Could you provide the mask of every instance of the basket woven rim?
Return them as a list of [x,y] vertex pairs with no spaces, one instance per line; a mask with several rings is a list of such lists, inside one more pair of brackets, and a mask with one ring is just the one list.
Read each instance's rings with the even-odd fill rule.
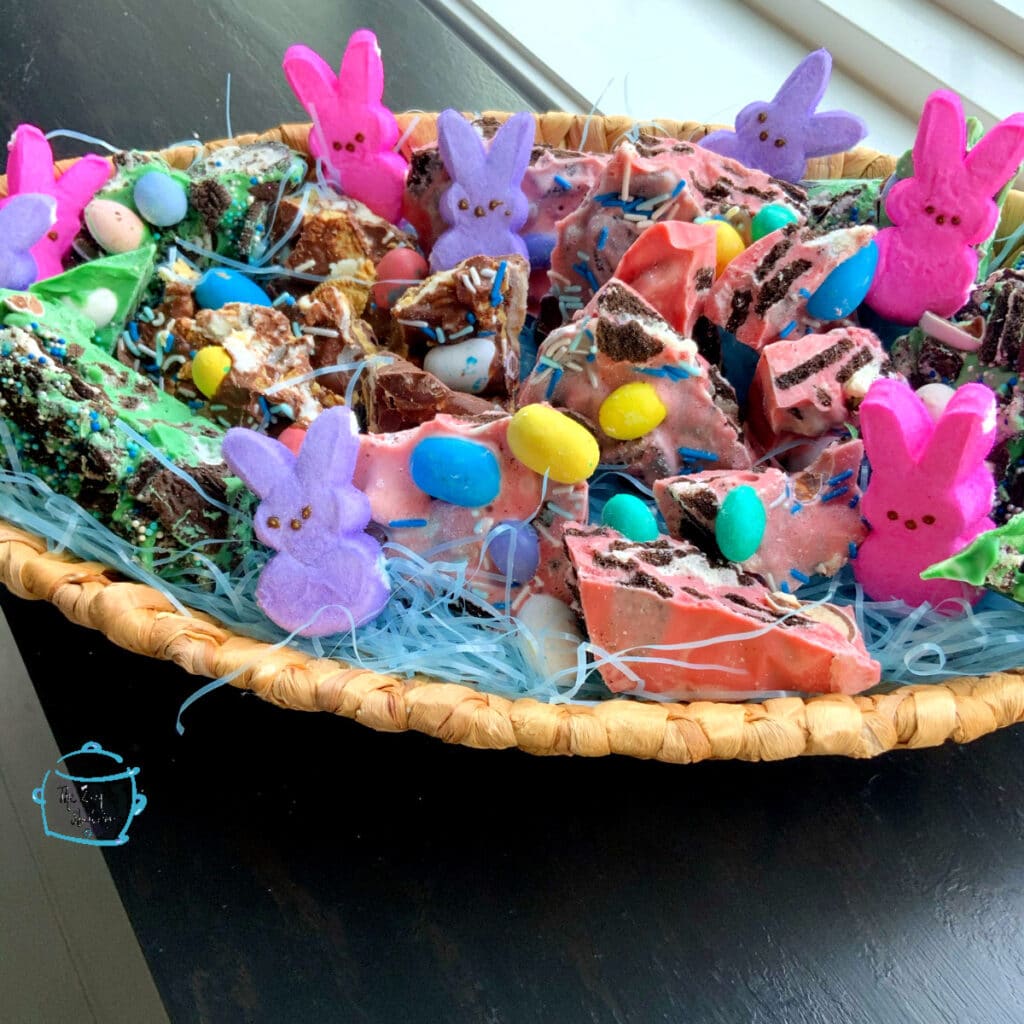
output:
[[[906,685],[870,695],[829,694],[741,703],[702,701],[664,704],[616,698],[595,705],[545,704],[531,698],[508,699],[470,686],[421,678],[401,679],[240,636],[204,613],[181,614],[162,593],[144,584],[124,580],[114,568],[48,550],[46,540],[0,519],[0,581],[17,597],[50,601],[71,621],[99,631],[115,644],[145,656],[173,661],[190,673],[215,679],[235,673],[230,684],[286,709],[330,712],[386,732],[417,731],[448,742],[483,749],[517,748],[533,755],[603,756],[614,753],[674,763],[694,763],[709,759],[772,760],[827,754],[868,759],[890,750],[937,746],[949,740],[963,743],[1024,720],[1024,668],[930,684]],[[578,148],[586,132],[589,149],[603,150],[627,134],[632,119],[551,113],[537,116],[537,139],[559,148]],[[863,148],[809,164],[808,177],[881,177],[893,171],[894,158]],[[207,151],[233,143],[274,140],[308,154],[309,125],[295,124],[207,144]],[[432,140],[435,114],[398,114],[409,148]],[[714,126],[662,120],[663,133],[689,141],[704,137]],[[186,166],[196,157],[195,147],[181,146],[160,152],[174,166]],[[6,194],[6,178],[0,178],[0,194]],[[486,112],[500,121],[509,114]]]

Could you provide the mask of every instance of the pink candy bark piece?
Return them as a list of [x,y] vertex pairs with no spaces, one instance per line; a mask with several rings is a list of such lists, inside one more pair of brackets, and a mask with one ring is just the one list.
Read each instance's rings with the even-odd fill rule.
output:
[[327,178],[345,194],[361,201],[375,213],[392,223],[399,221],[407,167],[405,159],[392,150],[399,138],[398,124],[392,112],[383,104],[384,72],[376,37],[372,31],[360,29],[349,38],[338,75],[315,51],[304,45],[294,45],[287,50],[283,60],[283,71],[294,93],[313,120],[309,141],[311,155],[323,162]]
[[811,229],[795,224],[764,236],[732,260],[715,283],[707,300],[705,313],[712,322],[735,335],[738,340],[757,351],[773,341],[821,329],[822,322],[808,314],[807,303],[822,282],[838,265],[857,253],[875,237],[876,228],[865,225],[818,235]]
[[867,532],[857,507],[861,494],[857,481],[864,449],[859,440],[828,447],[808,469],[789,476],[776,468],[746,471],[706,471],[658,481],[653,488],[670,533],[677,538],[688,540],[717,556],[717,545],[713,543],[715,519],[726,495],[740,485],[752,486],[768,513],[762,542],[754,554],[738,564],[742,570],[763,576],[773,589],[784,587],[795,592],[809,576],[835,574],[850,559],[850,546],[860,544]]
[[[713,567],[693,545],[666,537],[649,543],[632,543],[608,528],[567,527],[564,541],[575,572],[580,606],[590,640],[608,651],[658,659],[647,663],[626,663],[648,692],[699,700],[701,695],[771,690],[856,693],[877,684],[881,667],[868,655],[851,615],[830,605],[803,605],[790,595],[772,593],[754,579],[727,566]],[[612,663],[599,668],[607,685],[616,692],[638,689],[636,682]],[[653,646],[709,641],[709,645],[674,651]]]
[[999,213],[993,198],[1014,175],[1024,158],[1024,113],[1017,113],[996,125],[967,153],[966,148],[966,124],[960,98],[942,89],[931,94],[925,103],[913,150],[914,175],[896,183],[889,192],[884,206],[893,226],[878,232],[879,262],[866,302],[881,315],[902,324],[916,324],[927,310],[945,318],[953,315],[966,303],[977,273],[978,255],[974,247],[992,235]]
[[83,211],[96,192],[111,176],[112,168],[104,158],[94,155],[82,156],[57,179],[52,150],[42,131],[34,125],[22,124],[16,128],[9,143],[9,154],[6,172],[9,195],[0,201],[0,209],[15,196],[27,193],[47,194],[57,201],[56,219],[49,231],[30,250],[37,267],[37,281],[63,273],[63,259],[81,228]]
[[[373,521],[385,529],[389,539],[422,554],[453,541],[466,540],[431,556],[441,561],[467,561],[470,585],[492,601],[504,601],[505,581],[487,556],[481,566],[481,553],[489,531],[506,520],[530,520],[539,537],[540,560],[538,572],[533,581],[522,581],[534,593],[547,593],[566,602],[570,598],[565,580],[567,564],[561,541],[565,512],[578,519],[587,517],[587,484],[563,485],[549,480],[545,492],[542,478],[513,457],[506,440],[510,416],[499,414],[466,418],[442,414],[414,429],[388,434],[361,435],[359,456],[353,479],[355,486],[366,491],[370,501]],[[439,437],[463,439],[487,446],[497,459],[501,474],[501,488],[492,503],[479,508],[466,508],[432,498],[413,484],[410,468],[411,453],[422,439]]]
[[873,381],[890,369],[888,359],[877,337],[870,331],[861,328],[843,327],[821,334],[810,334],[774,342],[762,350],[749,395],[748,427],[764,450],[768,450],[792,435],[815,437],[849,422],[857,423],[857,409]]
[[986,385],[971,383],[959,388],[936,422],[922,401],[905,382],[881,378],[873,384],[860,410],[865,449],[873,471],[861,507],[871,529],[854,562],[855,576],[874,600],[902,599],[911,606],[927,601],[935,605],[949,598],[979,600],[982,591],[952,580],[920,580],[920,572],[962,550],[975,536],[995,526],[989,517],[995,494],[993,475],[985,462],[996,435],[996,398]]
[[704,300],[715,276],[716,254],[716,232],[710,225],[674,221],[650,226],[625,253],[615,272],[615,278],[630,285],[665,318],[672,327],[685,337],[690,337],[697,319],[702,315]]
[[585,299],[612,277],[624,253],[644,230],[657,221],[692,221],[698,216],[723,214],[735,206],[752,216],[768,203],[784,204],[803,212],[803,191],[776,181],[757,171],[694,145],[681,142],[654,152],[652,156],[641,156],[633,145],[625,141],[615,150],[585,202],[558,224],[558,242],[552,254],[552,281],[560,287],[579,285]]
[[[519,391],[519,405],[548,401],[585,422],[600,444],[602,462],[621,464],[648,482],[680,472],[686,462],[696,459],[701,466],[712,465],[719,468],[748,468],[752,459],[741,438],[734,392],[718,371],[703,358],[692,340],[684,339],[629,286],[613,279],[599,291],[577,320],[551,333],[540,348],[537,366]],[[652,386],[667,411],[662,423],[636,440],[621,441],[611,438],[599,428],[599,409],[606,398],[619,386],[642,381]]]

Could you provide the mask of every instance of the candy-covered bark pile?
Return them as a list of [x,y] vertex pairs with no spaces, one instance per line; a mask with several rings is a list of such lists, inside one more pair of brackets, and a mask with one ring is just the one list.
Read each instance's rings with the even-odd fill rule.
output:
[[705,143],[638,135],[601,154],[538,146],[532,114],[476,123],[452,110],[438,116],[437,142],[411,150],[382,102],[383,66],[370,31],[351,38],[338,74],[307,46],[289,49],[283,71],[313,120],[306,154],[272,141],[212,150],[182,170],[149,153],[82,159],[59,178],[43,133],[24,125],[12,136],[0,227],[0,427],[8,461],[4,514],[19,518],[16,480],[31,481],[32,524],[74,551],[79,520],[55,496],[70,498],[126,546],[121,560],[223,598],[225,622],[264,633],[253,604],[283,632],[357,659],[375,650],[382,668],[437,673],[552,698],[632,692],[662,699],[788,691],[857,693],[877,684],[894,662],[881,648],[922,624],[930,632],[903,658],[907,671],[942,644],[931,640],[989,613],[1024,615],[1022,583],[1024,272],[990,264],[999,203],[1024,155],[1024,114],[979,135],[948,92],[929,97],[909,165],[891,183],[804,181],[806,157],[848,149],[866,130],[851,114],[819,110],[831,62],[823,50],[805,59],[770,102],[754,102]]

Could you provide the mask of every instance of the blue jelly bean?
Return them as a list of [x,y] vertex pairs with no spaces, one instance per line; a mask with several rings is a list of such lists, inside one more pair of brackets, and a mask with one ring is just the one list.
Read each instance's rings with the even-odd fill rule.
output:
[[149,171],[137,179],[133,192],[133,201],[140,215],[151,224],[160,227],[170,226],[178,223],[186,216],[188,209],[187,193],[182,185],[169,175],[159,171]]
[[219,309],[229,303],[246,303],[251,305],[272,306],[271,300],[265,291],[246,276],[233,270],[222,268],[206,270],[194,288],[194,297],[199,306],[208,309]]
[[505,520],[491,532],[487,551],[498,570],[518,583],[528,582],[536,574],[540,559],[539,539],[536,530],[527,522],[515,520]]
[[754,488],[748,485],[740,485],[732,490],[725,496],[715,520],[715,538],[722,555],[731,562],[741,562],[749,558],[759,549],[765,531],[767,515],[764,505]]
[[420,441],[414,449],[410,459],[410,469],[413,481],[419,488],[430,496],[459,506],[473,508],[487,505],[497,497],[501,483],[501,474],[497,460],[489,448],[481,444],[454,437],[429,437]]
[[865,297],[873,281],[879,257],[878,245],[872,240],[857,253],[841,263],[832,270],[808,301],[807,310],[811,316],[827,321],[845,318],[858,307]]

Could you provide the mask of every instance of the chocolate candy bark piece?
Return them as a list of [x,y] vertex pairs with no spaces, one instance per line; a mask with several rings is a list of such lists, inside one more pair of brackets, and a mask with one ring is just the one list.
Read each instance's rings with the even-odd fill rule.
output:
[[405,344],[410,360],[419,364],[432,363],[425,367],[442,379],[451,389],[510,402],[517,392],[519,367],[519,335],[525,319],[529,267],[522,257],[473,256],[447,271],[436,272],[407,290],[391,310],[395,322],[403,327]]
[[658,151],[649,157],[641,156],[633,145],[627,142],[618,145],[584,203],[558,224],[558,240],[552,255],[551,280],[561,288],[578,285],[586,298],[612,277],[623,255],[645,229],[659,220],[693,221],[698,216],[713,216],[735,210],[747,218],[769,203],[794,203],[777,181],[697,146],[683,143]]
[[747,427],[766,451],[790,435],[816,437],[844,424],[857,422],[856,411],[872,382],[880,376],[893,374],[891,365],[876,335],[862,328],[842,327],[823,334],[810,334],[778,341],[762,349],[750,392]]
[[672,221],[653,225],[644,231],[624,255],[615,272],[615,278],[630,285],[684,337],[691,337],[698,319],[703,313],[704,300],[715,278],[716,254],[716,237],[714,229],[708,224],[696,224],[679,221]]
[[858,480],[864,445],[858,440],[830,446],[805,470],[789,475],[774,467],[742,471],[708,471],[657,481],[653,489],[669,531],[675,537],[695,543],[715,562],[724,557],[718,542],[718,518],[729,494],[744,486],[754,490],[766,515],[763,535],[754,553],[735,564],[745,572],[754,573],[766,580],[771,589],[796,590],[813,575],[834,575],[847,562],[867,533],[858,508],[861,493]]
[[[471,417],[440,415],[414,429],[395,433],[366,434],[360,436],[360,453],[352,483],[370,498],[373,519],[390,540],[423,554],[441,545],[459,542],[431,556],[447,562],[465,561],[471,588],[493,602],[506,600],[506,576],[490,554],[480,557],[492,531],[506,522],[527,523],[537,536],[539,556],[536,574],[532,579],[513,580],[512,600],[529,584],[531,593],[547,593],[561,600],[569,600],[565,581],[567,564],[561,541],[562,526],[570,519],[587,517],[587,483],[565,485],[547,481],[515,458],[506,442],[510,416],[499,411]],[[435,496],[439,492],[456,498],[469,484],[477,492],[479,465],[497,469],[497,489],[483,505],[467,506]],[[472,465],[474,471],[467,480],[465,466]]]
[[757,351],[774,341],[822,329],[822,321],[812,316],[806,307],[816,290],[837,266],[856,254],[871,242],[876,232],[872,226],[862,226],[819,234],[808,228],[794,224],[761,238],[733,260],[713,285],[705,306],[705,314],[713,323],[736,336],[738,340]]
[[[880,667],[868,654],[850,613],[830,605],[803,604],[792,595],[772,592],[753,577],[727,566],[712,566],[701,551],[689,543],[665,537],[645,544],[629,541],[607,527],[566,527],[565,546],[572,565],[579,606],[591,642],[606,650],[653,660],[626,662],[625,669],[611,662],[598,666],[604,681],[613,691],[642,691],[686,699],[731,696],[738,699],[753,691],[799,690],[806,692],[858,693],[880,680]],[[695,645],[672,651],[657,645]]]
[[[315,346],[314,335],[295,334],[287,318],[277,309],[233,303],[216,310],[200,310],[194,318],[177,321],[174,348],[185,357],[168,389],[196,404],[196,410],[222,424],[266,427],[278,421],[309,425],[326,405],[339,404],[336,396],[312,377],[311,355]],[[214,387],[207,387],[195,372],[196,359],[206,347],[216,347],[222,354],[223,375]]]
[[[541,347],[536,367],[520,390],[519,406],[545,401],[566,411],[594,433],[600,446],[602,462],[626,465],[628,471],[652,484],[656,479],[702,468],[748,468],[752,459],[741,438],[735,394],[718,370],[699,355],[695,341],[682,338],[634,289],[614,279],[599,291],[579,319],[551,333]],[[638,436],[633,430],[615,429],[609,416],[622,403],[623,387],[640,384],[650,387],[664,411],[664,418]],[[643,409],[654,406],[645,391]],[[601,426],[602,418],[612,434]]]
[[[0,332],[0,413],[9,429],[22,466],[96,516],[104,525],[144,549],[142,558],[149,558],[154,547],[184,548],[200,540],[225,539],[248,543],[252,532],[246,516],[231,517],[169,470],[168,463],[186,472],[204,493],[220,504],[246,506],[243,490],[220,457],[223,430],[215,424],[193,419],[187,407],[89,341],[92,323],[69,308],[35,300],[33,328],[5,323]],[[237,559],[238,545],[222,544],[203,548],[206,556],[223,565]],[[141,437],[166,461],[156,458],[137,438]],[[7,292],[0,320],[8,321]]]
[[381,358],[369,360],[361,374],[359,388],[368,432],[373,433],[389,433],[411,429],[434,418],[437,414],[472,415],[494,411],[494,406],[487,400],[452,390],[432,374],[399,357],[389,354]]
[[415,241],[411,236],[369,210],[365,205],[350,197],[330,196],[310,193],[308,199],[288,198],[281,202],[273,233],[274,240],[278,241],[292,226],[295,219],[304,208],[301,225],[289,240],[290,251],[283,263],[292,270],[316,276],[349,277],[358,274],[364,260],[368,259],[375,265],[391,250],[403,245],[415,248]]

